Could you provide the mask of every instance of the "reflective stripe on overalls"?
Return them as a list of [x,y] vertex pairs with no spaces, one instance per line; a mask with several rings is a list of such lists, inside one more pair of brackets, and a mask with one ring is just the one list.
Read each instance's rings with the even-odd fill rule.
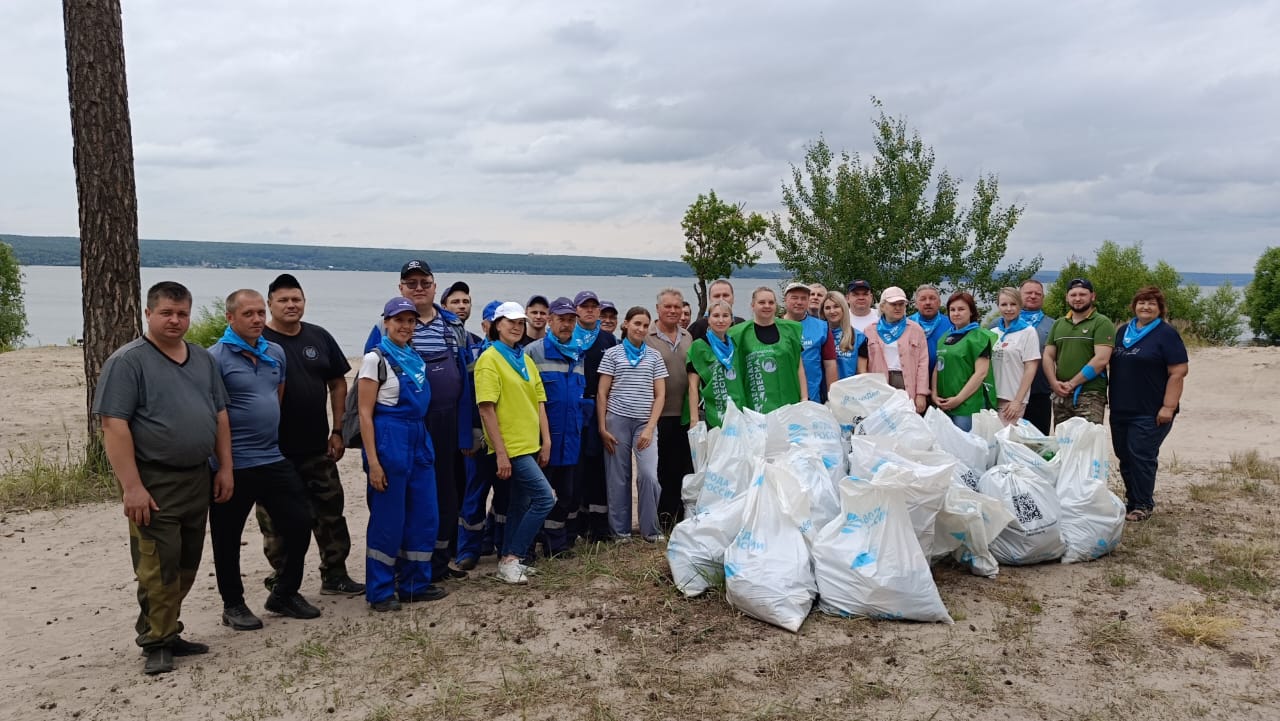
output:
[[398,591],[403,598],[424,592],[431,582],[431,563],[439,522],[436,495],[436,482],[431,441],[423,420],[430,401],[430,387],[417,388],[403,373],[397,372],[400,389],[398,403],[394,407],[375,404],[373,417],[377,454],[387,479],[387,489],[380,492],[369,486],[367,490],[370,513],[367,531],[366,578],[366,598],[371,604],[388,599]]

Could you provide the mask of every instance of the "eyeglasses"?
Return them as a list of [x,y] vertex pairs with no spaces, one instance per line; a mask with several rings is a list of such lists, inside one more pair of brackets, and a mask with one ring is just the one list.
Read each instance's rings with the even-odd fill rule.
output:
[[407,289],[427,289],[435,287],[436,283],[432,280],[423,281],[411,280],[402,280],[401,282]]

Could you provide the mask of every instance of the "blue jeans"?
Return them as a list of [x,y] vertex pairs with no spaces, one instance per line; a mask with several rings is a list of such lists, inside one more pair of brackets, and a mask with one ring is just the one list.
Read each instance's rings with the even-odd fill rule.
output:
[[954,425],[962,430],[968,432],[972,431],[972,415],[965,415],[963,416],[949,416],[953,424]]
[[1154,509],[1154,489],[1160,448],[1171,429],[1172,423],[1158,425],[1154,416],[1119,418],[1112,416],[1110,422],[1114,451],[1119,461],[1119,468],[1126,490],[1126,511]]
[[556,503],[551,486],[538,465],[534,453],[510,458],[512,472],[508,481],[510,485],[505,532],[500,557],[512,555],[522,558],[528,556],[536,536],[541,529],[546,517]]

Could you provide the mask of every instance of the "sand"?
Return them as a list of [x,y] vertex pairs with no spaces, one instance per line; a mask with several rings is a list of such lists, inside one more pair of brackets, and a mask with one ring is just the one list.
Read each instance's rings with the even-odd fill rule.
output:
[[[419,698],[435,694],[436,712],[415,711],[411,699],[341,665],[360,663],[361,654],[338,653],[339,667],[317,675],[276,673],[310,639],[359,627],[367,635],[383,620],[371,616],[362,600],[320,595],[313,549],[303,592],[323,609],[323,618],[307,622],[265,616],[265,631],[238,634],[220,625],[211,554],[207,549],[198,582],[183,608],[187,636],[215,647],[208,656],[180,660],[177,672],[154,678],[143,677],[132,629],[136,608],[125,521],[117,503],[38,511],[0,510],[0,718],[28,719],[235,718],[331,718],[464,717],[472,712],[439,704],[440,688],[423,690]],[[1001,580],[1027,585],[1046,604],[1058,599],[1062,614],[1048,614],[1035,626],[1034,643],[1061,651],[1040,652],[1032,661],[1046,671],[1011,692],[994,679],[990,697],[958,705],[908,692],[873,700],[881,711],[939,718],[1129,716],[1140,718],[1280,718],[1272,658],[1279,652],[1274,595],[1257,603],[1229,600],[1249,622],[1248,632],[1226,653],[1161,640],[1151,674],[1133,674],[1125,662],[1101,671],[1076,639],[1082,612],[1101,580],[1105,561],[1081,566],[1045,566],[1002,573]],[[1194,352],[1182,411],[1164,448],[1163,461],[1182,471],[1161,477],[1157,497],[1185,499],[1188,484],[1200,482],[1231,453],[1259,448],[1272,457],[1280,414],[1280,349],[1204,349]],[[1,354],[0,458],[20,459],[33,453],[63,453],[83,440],[84,385],[78,348],[42,347]],[[560,658],[610,642],[607,619],[591,626],[550,620],[579,600],[572,591],[543,592],[537,584],[516,590],[473,578],[449,584],[452,596],[417,613],[474,625],[486,612],[526,604],[541,647]],[[625,678],[573,682],[591,692],[558,709],[494,707],[492,717],[662,718],[663,695],[690,693],[674,687],[633,688]],[[747,618],[737,618],[742,637],[723,651],[775,658],[867,632],[868,622],[811,619],[799,638]],[[906,661],[914,648],[964,648],[971,624],[963,621],[953,627],[874,623],[874,637],[898,644],[892,682],[909,688],[915,679],[932,679],[928,666]],[[1136,589],[1125,589],[1123,608],[1158,609],[1177,599],[1202,600],[1201,592],[1163,578],[1151,569]],[[362,576],[365,511],[357,456],[350,454],[341,463],[355,548],[349,570]],[[242,564],[251,607],[260,610],[266,567],[253,521],[245,532]],[[766,717],[791,717],[785,709],[815,704],[801,689],[775,708],[760,696],[740,707]],[[476,651],[492,671],[516,656],[480,644]],[[695,619],[703,606],[668,596],[662,606]],[[444,669],[444,676],[475,680],[490,694],[492,674]],[[660,550],[650,546],[627,551],[634,558],[663,567]],[[960,601],[981,580],[962,578],[943,597]],[[739,679],[730,668],[725,677],[750,697],[752,673]],[[754,691],[767,696],[795,684],[776,679]],[[1129,682],[1146,688],[1136,704],[1127,704],[1124,689]],[[971,617],[986,630],[994,623],[969,600]],[[705,718],[736,716],[736,711],[706,707]],[[714,666],[713,657],[699,657],[697,669]],[[708,695],[726,702],[723,688]],[[810,672],[792,670],[799,682]],[[583,643],[585,633],[603,634]]]

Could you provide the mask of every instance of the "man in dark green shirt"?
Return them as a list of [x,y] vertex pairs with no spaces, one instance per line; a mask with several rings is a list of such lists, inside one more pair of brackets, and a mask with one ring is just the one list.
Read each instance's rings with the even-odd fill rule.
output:
[[1111,320],[1097,311],[1094,305],[1095,295],[1092,284],[1087,279],[1077,278],[1069,281],[1066,299],[1069,312],[1053,324],[1042,357],[1042,365],[1053,394],[1052,400],[1055,425],[1073,417],[1083,417],[1093,423],[1102,424],[1107,400],[1107,379],[1105,373],[1114,344],[1115,328]]

